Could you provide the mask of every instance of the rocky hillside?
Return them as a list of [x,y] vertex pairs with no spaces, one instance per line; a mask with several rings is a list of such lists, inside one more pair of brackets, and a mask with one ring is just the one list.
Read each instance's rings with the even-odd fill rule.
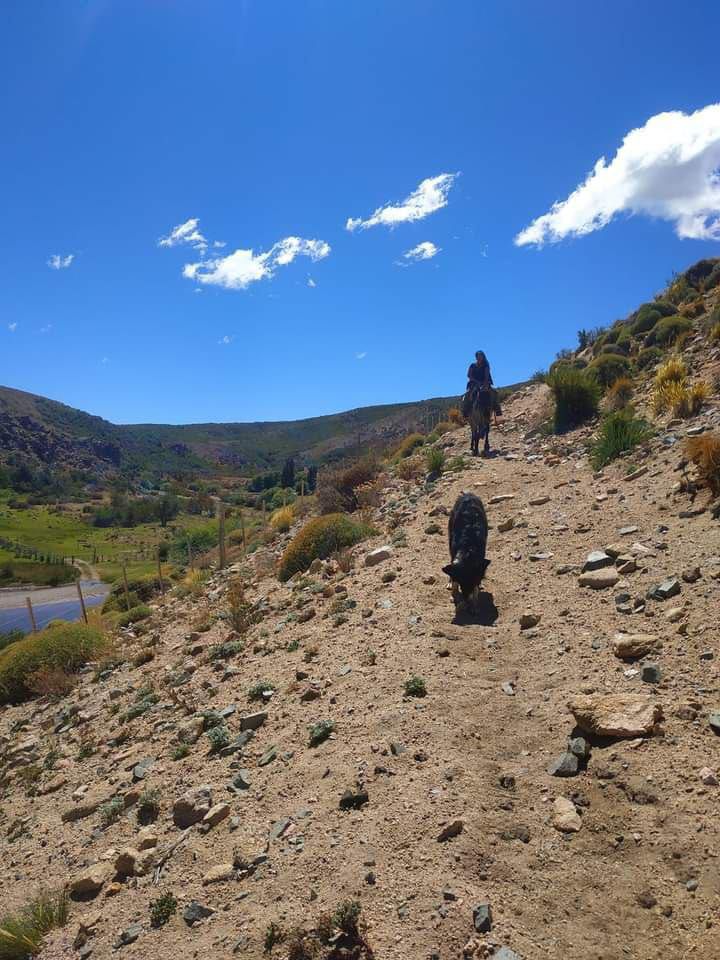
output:
[[80,469],[104,478],[120,471],[126,474],[206,473],[249,473],[281,467],[287,456],[309,463],[320,463],[361,449],[398,440],[408,432],[424,428],[430,418],[435,423],[458,398],[439,398],[411,403],[367,407],[337,414],[298,421],[183,425],[117,425],[52,400],[0,386],[0,463],[16,457],[30,464],[67,469]]
[[[198,596],[160,598],[146,632],[123,630],[116,658],[97,671],[89,668],[62,704],[39,700],[0,711],[2,909],[20,906],[40,887],[70,885],[71,923],[51,936],[42,960],[77,957],[346,957],[529,960],[700,960],[720,956],[718,845],[720,694],[717,633],[720,595],[720,528],[682,463],[686,435],[720,428],[720,397],[716,390],[692,420],[658,420],[655,438],[595,474],[586,458],[591,426],[560,437],[544,437],[535,429],[548,413],[548,388],[537,385],[521,390],[509,404],[490,459],[460,459],[435,483],[389,476],[373,521],[379,533],[341,561],[316,562],[307,574],[280,585],[273,566],[291,532],[245,562],[213,575]],[[447,512],[462,489],[483,498],[491,525],[486,593],[475,614],[455,614],[443,574]],[[229,585],[240,575],[261,618],[241,641],[226,621]],[[699,338],[686,344],[684,361],[710,379],[720,363],[720,349]],[[368,949],[341,927],[354,928],[346,901],[360,902]],[[462,428],[440,438],[448,459],[464,454],[468,436]],[[286,936],[297,930],[327,932],[322,953]]]

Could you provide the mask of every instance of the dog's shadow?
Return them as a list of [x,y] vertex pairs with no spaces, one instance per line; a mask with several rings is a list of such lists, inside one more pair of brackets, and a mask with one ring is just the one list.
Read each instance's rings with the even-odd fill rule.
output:
[[469,602],[461,600],[457,603],[453,624],[459,626],[479,625],[484,626],[493,626],[498,618],[499,612],[495,604],[493,594],[486,591],[478,591],[475,597]]

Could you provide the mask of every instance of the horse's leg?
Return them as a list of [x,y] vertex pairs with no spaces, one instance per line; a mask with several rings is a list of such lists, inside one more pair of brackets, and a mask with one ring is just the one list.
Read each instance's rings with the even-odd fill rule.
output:
[[484,451],[486,455],[490,452],[489,436],[490,432],[490,420],[488,420],[487,425],[485,430]]

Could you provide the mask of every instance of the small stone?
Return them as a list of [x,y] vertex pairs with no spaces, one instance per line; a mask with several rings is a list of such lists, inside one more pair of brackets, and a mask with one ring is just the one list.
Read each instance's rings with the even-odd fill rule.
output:
[[346,810],[353,809],[357,810],[362,808],[365,804],[369,802],[369,796],[367,790],[363,789],[354,790],[349,788],[345,790],[340,799],[339,805],[340,809]]
[[445,826],[441,831],[437,838],[437,842],[445,842],[458,836],[463,832],[464,827],[464,823],[461,819],[456,819]]
[[567,704],[581,730],[596,735],[623,738],[633,738],[652,734],[658,721],[662,720],[662,710],[660,705],[643,696],[630,694],[595,694],[579,696]]
[[399,756],[405,752],[407,748],[402,742],[390,742],[390,749],[393,756]]
[[577,774],[579,767],[578,758],[574,753],[568,752],[564,752],[552,761],[546,768],[549,775],[556,777],[570,777]]
[[119,949],[124,946],[132,944],[138,939],[141,934],[143,929],[141,924],[136,922],[130,925],[124,930],[121,933],[113,945],[114,949]]
[[267,766],[277,758],[277,748],[275,745],[271,745],[265,752],[258,761],[258,765],[262,767]]
[[173,818],[175,825],[181,829],[185,829],[201,821],[210,809],[212,793],[210,786],[206,784],[188,791],[175,802],[173,809]]
[[663,601],[680,594],[681,588],[679,580],[674,576],[663,581],[659,584],[652,586],[648,591],[646,595],[648,599]]
[[240,726],[241,731],[256,730],[263,726],[268,716],[267,712],[263,711],[260,711],[241,717]]
[[635,525],[628,525],[620,528],[618,532],[621,536],[625,536],[633,534],[638,532],[639,528]]
[[599,550],[590,552],[587,557],[582,569],[582,573],[593,571],[612,566],[614,562],[612,557],[608,555],[605,551]]
[[230,815],[230,805],[227,803],[219,802],[210,808],[203,818],[203,823],[208,824],[211,828],[217,825]]
[[523,613],[519,619],[520,629],[525,630],[530,629],[536,626],[540,623],[542,615],[533,613]]
[[655,684],[659,683],[661,678],[661,672],[660,667],[656,664],[644,664],[641,669],[641,680],[646,683]]
[[547,495],[540,495],[529,500],[529,506],[540,506],[545,504],[550,501],[550,497]]
[[688,892],[693,892],[697,889],[699,885],[699,881],[693,877],[692,879],[688,880],[685,885]]
[[667,610],[665,614],[667,620],[671,623],[677,623],[681,621],[684,617],[684,608],[680,607],[675,607]]
[[720,713],[716,713],[711,714],[708,718],[708,723],[711,728],[716,734],[720,735]]
[[616,633],[612,640],[612,648],[614,655],[620,659],[627,660],[637,659],[657,650],[659,643],[658,637],[650,634],[636,634]]
[[717,776],[711,768],[707,767],[700,768],[700,770],[698,775],[702,783],[708,786],[718,786],[719,782]]
[[689,584],[697,582],[701,577],[701,571],[699,566],[694,566],[694,567],[684,570],[681,575],[683,581]]
[[202,885],[208,885],[220,882],[224,882],[233,879],[234,875],[234,867],[232,863],[221,863],[210,868],[204,875],[202,879]]
[[590,746],[586,739],[582,737],[575,737],[568,740],[568,750],[580,760],[586,760],[590,754]]
[[498,532],[502,533],[510,531],[514,527],[515,523],[514,518],[510,517],[499,521],[497,526]]
[[479,903],[473,909],[473,922],[475,931],[479,933],[486,933],[491,931],[492,927],[492,913],[490,904],[486,903]]
[[70,885],[70,894],[82,897],[87,895],[92,896],[96,895],[110,878],[112,874],[112,868],[108,862],[94,864],[86,869],[73,880]]
[[492,960],[523,960],[518,954],[508,947],[503,945],[492,955]]
[[582,821],[573,802],[566,798],[561,796],[556,798],[553,804],[553,825],[558,831],[566,833],[572,833],[579,832],[582,826]]
[[245,769],[242,769],[238,771],[233,780],[233,786],[241,790],[249,789],[251,785],[251,775],[249,770]]

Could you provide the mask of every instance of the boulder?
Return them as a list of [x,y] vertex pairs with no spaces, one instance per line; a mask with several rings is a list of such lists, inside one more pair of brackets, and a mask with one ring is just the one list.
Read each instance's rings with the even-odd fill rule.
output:
[[207,885],[219,882],[224,882],[232,879],[234,875],[234,867],[232,863],[221,863],[210,868],[205,874],[202,879],[202,884]]
[[633,738],[651,735],[655,728],[656,723],[662,719],[662,710],[659,704],[644,696],[631,694],[594,694],[577,696],[566,705],[573,714],[579,729],[591,734],[619,738]]
[[369,552],[365,557],[364,564],[366,567],[370,567],[391,558],[393,554],[392,548],[388,545],[384,545]]
[[629,660],[641,658],[652,652],[656,652],[660,645],[658,637],[650,634],[637,634],[615,633],[611,643],[614,655],[623,660]]
[[109,863],[104,862],[102,863],[97,863],[85,869],[71,881],[69,889],[71,896],[85,897],[86,896],[95,896],[102,888],[112,875],[113,869]]
[[605,568],[593,570],[581,574],[578,581],[581,586],[586,586],[596,590],[605,589],[613,587],[620,581],[620,575],[614,567],[605,567]]
[[189,827],[201,821],[212,807],[212,794],[210,785],[202,785],[188,791],[175,802],[173,809],[173,820],[176,826],[182,829]]

